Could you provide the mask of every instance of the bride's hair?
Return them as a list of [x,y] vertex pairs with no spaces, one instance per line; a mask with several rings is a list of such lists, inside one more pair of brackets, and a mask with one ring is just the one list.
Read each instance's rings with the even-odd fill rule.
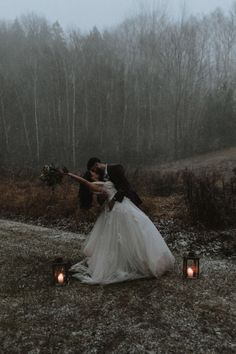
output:
[[109,171],[109,176],[114,185],[117,190],[129,191],[130,189],[130,185],[125,175],[125,173],[124,169],[122,165],[114,165]]

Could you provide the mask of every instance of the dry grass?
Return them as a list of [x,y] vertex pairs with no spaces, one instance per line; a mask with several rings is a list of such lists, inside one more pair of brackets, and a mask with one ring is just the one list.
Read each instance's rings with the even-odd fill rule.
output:
[[[235,176],[234,169],[236,165],[236,147],[207,154],[169,164],[133,170],[127,170],[128,176],[134,189],[138,192],[143,200],[142,209],[153,219],[177,219],[188,224],[197,224],[201,223],[210,228],[232,225],[236,224],[234,214],[236,205],[235,192],[236,181],[230,183]],[[83,224],[86,233],[88,223],[94,222],[100,211],[99,207],[95,205],[90,211],[84,212],[78,208],[78,195],[79,185],[71,183],[65,179],[62,185],[56,187],[55,191],[39,182],[39,178],[33,177],[32,171],[22,170],[18,171],[5,171],[5,178],[0,178],[0,216],[36,222],[45,225],[54,225],[76,231]]]
[[[65,183],[56,187],[54,191],[50,188],[36,181],[0,180],[0,192],[1,216],[26,221],[31,221],[39,223],[43,225],[55,225],[58,227],[63,227],[75,231],[83,224],[86,232],[87,224],[95,221],[101,210],[101,208],[94,203],[94,207],[88,211],[82,211],[78,206],[78,192],[79,188],[77,184]],[[141,194],[143,202],[142,207],[143,211],[151,217],[155,219],[162,218],[173,218],[183,217],[184,201],[182,196],[176,194],[169,196],[155,196],[148,194]],[[181,213],[179,213],[179,207],[182,204]]]
[[65,184],[62,186],[58,186],[54,191],[50,188],[46,186],[43,186],[39,183],[33,182],[27,181],[0,181],[1,206],[3,211],[15,213],[17,215],[23,214],[30,217],[38,217],[47,214],[49,218],[53,217],[57,214],[62,216],[68,216],[76,209],[76,197],[77,189],[72,185]]
[[99,207],[94,207],[88,212],[83,212],[78,209],[78,186],[70,183],[64,183],[58,186],[53,190],[37,181],[16,181],[0,180],[0,192],[1,214],[4,217],[14,218],[14,219],[38,222],[45,225],[49,225],[65,226],[69,223],[74,230],[75,230],[80,222],[89,222],[94,221],[99,211]]
[[[236,187],[236,182],[235,177],[231,177],[230,181],[225,182],[221,175],[207,175],[197,176],[188,170],[183,173],[151,173],[145,177],[145,173],[139,174],[138,181],[138,185],[136,182],[136,189],[140,194],[143,201],[141,207],[146,214],[152,219],[177,219],[186,224],[197,224],[201,223],[210,228],[232,226],[235,224],[234,212],[236,205]],[[35,180],[22,181],[18,180],[0,180],[0,194],[1,212],[0,216],[27,221],[33,221],[45,225],[54,225],[76,231],[83,224],[86,232],[88,223],[94,222],[101,209],[96,203],[89,211],[82,211],[78,206],[78,194],[79,186],[66,181],[59,185],[54,190]],[[132,175],[130,177],[132,181]]]

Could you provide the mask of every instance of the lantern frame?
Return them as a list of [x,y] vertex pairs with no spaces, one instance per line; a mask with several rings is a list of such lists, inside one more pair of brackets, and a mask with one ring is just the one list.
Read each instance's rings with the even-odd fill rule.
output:
[[[183,278],[188,279],[195,279],[199,278],[200,270],[200,261],[199,263],[200,258],[198,256],[197,257],[193,251],[188,252],[190,253],[184,255],[183,258]],[[188,270],[190,267],[192,271],[191,276],[188,274]],[[191,267],[190,265],[191,263]]]
[[[69,282],[69,272],[68,272],[70,265],[68,262],[63,261],[63,258],[60,257],[55,259],[52,264],[52,276],[53,284],[57,286],[64,286],[68,284]],[[63,277],[61,282],[59,279],[59,276],[61,273]]]

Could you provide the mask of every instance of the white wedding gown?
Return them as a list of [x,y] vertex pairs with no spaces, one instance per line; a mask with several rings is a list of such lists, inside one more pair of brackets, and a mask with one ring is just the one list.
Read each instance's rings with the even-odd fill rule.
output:
[[[169,270],[173,268],[175,260],[164,240],[155,226],[148,217],[127,198],[125,197],[122,203],[116,202],[112,210],[110,211],[107,204],[104,210],[98,218],[87,240],[84,249],[84,253],[87,258],[83,261],[72,266],[70,270],[74,272],[73,276],[84,283],[93,284],[107,284],[140,278],[153,276],[157,277]],[[110,201],[117,191],[111,181],[101,182],[108,195]]]

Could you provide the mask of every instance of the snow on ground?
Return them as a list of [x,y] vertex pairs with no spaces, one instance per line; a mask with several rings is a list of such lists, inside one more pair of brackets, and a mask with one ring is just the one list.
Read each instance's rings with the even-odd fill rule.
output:
[[[182,253],[190,243],[187,235],[178,233],[179,241],[174,242],[173,235],[169,237],[169,244],[177,259],[176,271],[158,279],[148,279],[104,286],[87,286],[72,278],[68,286],[58,288],[51,284],[51,261],[59,255],[72,262],[82,259],[81,249],[84,235],[5,220],[0,220],[0,264],[1,268],[0,297],[0,353],[32,353],[126,353],[223,353],[227,354],[236,352],[236,295],[235,291],[236,267],[235,259],[204,253],[201,259],[201,275],[198,280],[184,281],[181,276]],[[167,241],[169,235],[164,235]]]

